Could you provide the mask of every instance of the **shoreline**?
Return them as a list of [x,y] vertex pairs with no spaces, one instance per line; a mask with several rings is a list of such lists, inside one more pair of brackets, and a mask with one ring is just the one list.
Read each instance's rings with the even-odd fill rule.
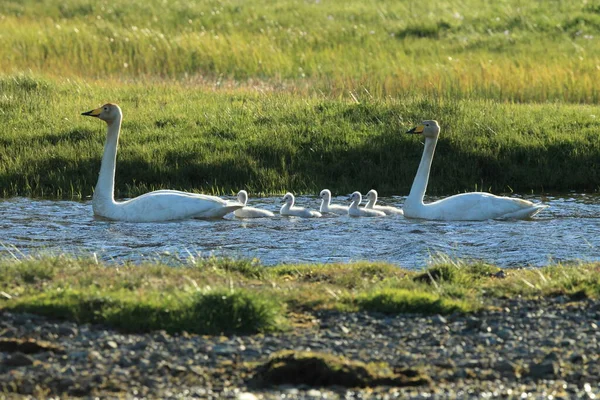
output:
[[[98,325],[63,322],[27,314],[2,313],[1,338],[26,338],[49,343],[61,350],[25,354],[0,352],[0,395],[63,396],[139,397],[156,398],[242,398],[246,399],[305,398],[479,398],[486,395],[508,398],[520,398],[523,392],[535,398],[552,394],[556,398],[600,394],[599,328],[592,326],[600,321],[600,302],[596,300],[574,301],[561,297],[541,300],[504,300],[496,308],[469,315],[453,314],[445,317],[438,315],[427,317],[411,314],[391,316],[375,313],[345,313],[326,311],[305,315],[305,325],[288,332],[237,336],[180,334],[170,335],[163,331],[144,334],[126,334]],[[267,362],[270,355],[282,350],[308,351],[344,356],[353,361],[387,363],[391,368],[415,368],[431,379],[431,383],[407,387],[379,386],[371,388],[315,387],[305,384],[252,385],[258,366]]]
[[[283,265],[266,268],[250,261],[213,259],[195,266],[133,265],[96,264],[95,260],[60,257],[0,262],[0,396],[87,396],[169,398],[309,398],[432,398],[496,396],[519,399],[523,392],[537,398],[551,394],[556,398],[600,394],[600,312],[598,263],[506,271],[487,264],[451,262],[437,264],[422,272],[409,272],[391,264],[373,263],[318,265]],[[324,364],[333,354],[327,371],[317,374],[320,378],[343,368],[374,371],[363,389],[345,388],[340,383],[325,387],[300,373],[287,374],[301,380],[287,383],[264,374],[270,358],[284,351],[294,351],[298,357],[309,355]],[[410,382],[419,381],[418,386],[392,387],[381,382]],[[285,366],[295,372],[308,370],[293,363]]]

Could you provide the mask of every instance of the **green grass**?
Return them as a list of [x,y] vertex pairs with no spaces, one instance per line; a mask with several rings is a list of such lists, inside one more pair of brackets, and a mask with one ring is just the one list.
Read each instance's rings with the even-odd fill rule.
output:
[[275,194],[289,191],[316,194],[326,186],[336,193],[365,192],[374,187],[383,195],[407,195],[423,149],[418,138],[404,134],[407,128],[425,118],[438,118],[442,131],[431,174],[429,194],[444,194],[476,190],[490,190],[498,193],[579,190],[593,191],[600,188],[600,139],[598,135],[600,110],[595,106],[556,104],[500,104],[482,100],[446,100],[421,97],[376,99],[362,98],[360,104],[315,95],[310,97],[278,92],[266,94],[244,89],[217,92],[175,83],[158,83],[151,86],[135,83],[59,81],[25,75],[0,78],[0,122],[5,127],[0,133],[0,194],[68,198],[83,198],[92,194],[98,174],[106,127],[101,121],[78,115],[109,100],[120,103],[124,112],[124,121],[117,160],[116,197],[134,196],[152,189],[169,188],[225,194],[232,194],[243,188],[250,192]]
[[[99,264],[90,259],[60,256],[0,261],[0,287],[11,299],[0,299],[0,310],[27,312],[80,322],[101,323],[127,332],[144,332],[163,329],[172,333],[184,331],[205,334],[234,333],[243,334],[284,330],[304,322],[303,315],[319,310],[337,310],[343,312],[368,311],[392,315],[414,313],[426,315],[476,312],[482,308],[495,307],[501,298],[536,298],[562,296],[575,299],[600,297],[600,264],[555,265],[539,269],[508,270],[504,278],[497,277],[498,268],[489,265],[445,259],[431,266],[425,273],[408,271],[390,264],[364,262],[349,264],[289,265],[265,267],[254,261],[210,258],[179,266],[154,264],[132,265],[117,265]],[[454,271],[442,276],[440,270]]]

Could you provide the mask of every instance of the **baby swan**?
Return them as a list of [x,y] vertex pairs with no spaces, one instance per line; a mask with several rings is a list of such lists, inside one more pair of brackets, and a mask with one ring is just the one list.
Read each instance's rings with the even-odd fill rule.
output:
[[322,200],[320,208],[320,213],[328,213],[342,215],[347,215],[349,207],[335,204],[331,204],[331,193],[329,189],[324,189],[320,192],[320,196]]
[[162,190],[151,192],[129,200],[121,202],[115,201],[114,196],[115,167],[118,141],[122,119],[122,111],[117,104],[108,103],[101,107],[81,114],[84,115],[99,118],[107,123],[107,135],[98,179],[92,199],[92,206],[94,215],[112,220],[136,222],[154,222],[185,219],[190,218],[219,218],[242,207],[240,203],[223,200],[217,197],[170,190]]
[[237,200],[245,206],[240,209],[234,210],[234,215],[239,218],[253,218],[268,217],[272,217],[275,215],[270,211],[246,206],[248,199],[248,193],[244,190],[240,190],[237,195]]
[[288,192],[284,195],[283,200],[285,203],[280,210],[280,214],[284,216],[293,216],[306,218],[317,217],[322,217],[322,214],[319,212],[300,207],[294,206],[295,199],[294,195]]
[[352,193],[351,198],[349,198],[352,202],[349,208],[348,215],[355,217],[376,217],[387,216],[383,211],[375,210],[376,209],[359,208],[359,205],[362,201],[362,196],[360,192],[356,191]]
[[435,220],[471,220],[504,219],[524,219],[532,217],[547,206],[520,199],[498,196],[488,193],[479,192],[465,193],[448,197],[428,204],[423,204],[423,199],[427,186],[433,157],[440,130],[438,122],[434,120],[427,120],[406,133],[422,135],[425,139],[425,144],[421,160],[409,194],[403,206],[404,216],[410,218],[417,218]]
[[387,215],[402,215],[404,214],[402,209],[390,206],[381,206],[376,204],[378,198],[378,194],[375,189],[371,189],[366,195],[368,201],[364,208],[369,209],[373,209],[377,210],[382,211]]

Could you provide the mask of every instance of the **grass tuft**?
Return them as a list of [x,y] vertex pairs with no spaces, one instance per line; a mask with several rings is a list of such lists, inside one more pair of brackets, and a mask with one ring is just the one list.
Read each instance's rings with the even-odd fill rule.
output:
[[99,291],[93,293],[70,289],[66,289],[47,293],[42,293],[22,299],[9,307],[12,311],[33,313],[53,318],[71,320],[81,323],[100,323],[127,332],[147,332],[157,330],[164,330],[171,333],[186,331],[191,333],[206,334],[248,334],[278,330],[285,326],[282,307],[272,300],[257,293],[250,293],[242,291],[231,292],[219,291],[186,295],[148,293],[142,298],[138,298],[127,292],[107,292]]
[[401,314],[405,313],[431,315],[436,314],[451,314],[455,312],[469,312],[474,311],[473,305],[461,300],[456,300],[449,298],[443,298],[433,293],[403,289],[396,289],[386,288],[363,294],[356,298],[355,301],[359,309],[366,311],[378,312],[386,314]]
[[[255,260],[235,260],[214,258],[199,258],[180,265],[153,263],[115,265],[100,263],[93,259],[62,256],[21,259],[0,259],[0,311],[26,312],[84,323],[99,323],[128,332],[143,332],[163,330],[173,333],[184,331],[205,334],[246,334],[277,331],[293,326],[298,316],[325,310],[344,312],[362,311],[394,315],[407,313],[428,315],[437,314],[468,313],[497,305],[497,299],[514,298],[534,299],[561,296],[576,301],[600,297],[600,264],[556,265],[538,269],[519,269],[503,270],[487,264],[437,257],[428,274],[405,270],[392,264],[365,262],[342,264],[285,265],[264,268]],[[425,276],[437,276],[433,281],[418,279]]]

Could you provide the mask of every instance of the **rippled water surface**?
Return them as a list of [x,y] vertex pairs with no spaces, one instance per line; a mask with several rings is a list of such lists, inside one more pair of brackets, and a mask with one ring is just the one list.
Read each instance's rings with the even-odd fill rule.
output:
[[[55,253],[96,254],[99,259],[120,261],[175,257],[183,258],[213,255],[260,259],[263,264],[307,262],[311,263],[362,260],[381,260],[395,263],[407,268],[423,268],[434,254],[442,253],[454,258],[485,260],[502,266],[545,265],[551,262],[579,260],[600,260],[600,195],[574,195],[562,197],[528,197],[551,205],[532,220],[521,221],[446,222],[412,220],[399,216],[380,218],[327,217],[320,219],[303,219],[282,217],[241,220],[230,217],[209,221],[195,220],[161,223],[131,223],[107,221],[93,218],[91,202],[54,201],[19,198],[0,200],[0,256],[37,254],[45,252]],[[249,204],[277,212],[281,204],[280,198],[251,198]],[[297,205],[318,209],[320,200],[312,197],[298,197]],[[402,206],[404,197],[380,198],[380,204]],[[348,203],[341,197],[332,202]]]

